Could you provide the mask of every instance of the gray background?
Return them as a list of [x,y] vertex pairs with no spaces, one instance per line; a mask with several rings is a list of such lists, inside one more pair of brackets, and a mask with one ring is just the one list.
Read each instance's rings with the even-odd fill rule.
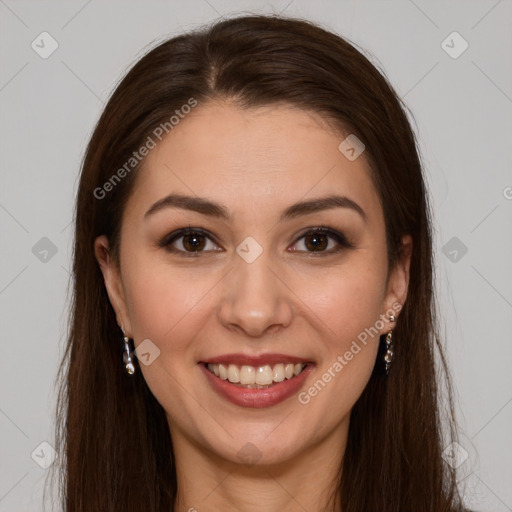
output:
[[[438,283],[443,331],[452,368],[462,435],[461,445],[451,452],[451,462],[460,463],[461,481],[468,504],[478,511],[512,511],[512,439],[511,331],[512,323],[512,243],[510,232],[512,209],[512,126],[512,1],[321,1],[289,0],[272,2],[207,0],[134,2],[64,1],[29,2],[0,0],[0,51],[1,165],[0,218],[2,231],[0,289],[2,357],[0,371],[0,426],[1,432],[0,511],[42,511],[42,493],[53,444],[54,380],[64,341],[67,316],[67,288],[70,268],[72,211],[80,161],[86,144],[106,98],[126,68],[154,44],[169,36],[235,12],[281,12],[314,20],[359,44],[371,54],[371,60],[382,68],[414,114],[433,203]],[[49,40],[41,44],[41,32],[46,31],[58,42],[58,49],[45,60],[31,48],[32,41],[50,49]],[[455,59],[464,42],[449,34],[456,30],[470,46]]]

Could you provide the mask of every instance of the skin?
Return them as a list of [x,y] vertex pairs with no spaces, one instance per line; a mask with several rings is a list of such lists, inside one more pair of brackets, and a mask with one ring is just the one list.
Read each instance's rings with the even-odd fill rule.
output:
[[[198,105],[146,158],[124,212],[121,233],[120,269],[108,254],[108,241],[104,235],[95,240],[95,252],[118,323],[137,346],[149,338],[161,352],[151,365],[138,365],[149,387],[168,415],[179,485],[176,511],[322,511],[345,449],[351,409],[370,378],[378,350],[378,336],[371,337],[352,360],[307,404],[300,404],[296,395],[274,406],[256,409],[237,406],[220,397],[210,386],[197,362],[226,353],[256,354],[274,352],[296,355],[316,363],[301,392],[308,389],[351,345],[358,335],[406,298],[412,241],[404,235],[402,259],[388,275],[383,211],[363,155],[351,162],[337,149],[343,137],[318,116],[292,107],[261,107],[243,110],[225,101]],[[227,221],[176,208],[163,209],[145,219],[143,214],[157,201],[171,192],[207,198],[223,204],[233,216]],[[294,202],[327,196],[334,193],[347,196],[364,209],[366,220],[351,208],[333,208],[278,223],[279,213]],[[184,252],[173,254],[157,244],[166,234],[190,226],[206,230],[213,236],[202,238],[201,254],[189,258]],[[343,233],[355,247],[328,254],[339,243],[331,237],[322,239],[321,256],[308,238],[300,237],[306,229],[324,225]],[[235,249],[249,235],[263,248],[263,253],[249,265]],[[253,465],[244,464],[236,454],[250,441],[262,457]],[[184,236],[172,242],[177,251],[191,250]],[[379,325],[379,334],[386,334],[394,325],[385,316]]]

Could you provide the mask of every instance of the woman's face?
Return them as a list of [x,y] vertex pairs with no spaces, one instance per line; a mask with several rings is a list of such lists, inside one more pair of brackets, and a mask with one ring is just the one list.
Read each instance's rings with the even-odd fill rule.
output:
[[[408,277],[408,256],[389,275],[383,212],[363,154],[354,160],[352,152],[338,149],[343,138],[314,115],[294,108],[274,106],[243,110],[224,102],[199,105],[145,158],[123,216],[120,251],[120,271],[106,255],[107,240],[102,236],[95,241],[96,253],[118,321],[138,348],[139,366],[150,390],[166,411],[173,439],[196,445],[204,452],[235,462],[259,459],[259,464],[286,461],[328,439],[342,439],[346,435],[350,412],[368,381],[376,360],[379,336],[394,326],[387,318],[397,314],[406,297]],[[410,252],[410,237],[404,237],[406,253]],[[338,199],[323,203],[326,197]]]

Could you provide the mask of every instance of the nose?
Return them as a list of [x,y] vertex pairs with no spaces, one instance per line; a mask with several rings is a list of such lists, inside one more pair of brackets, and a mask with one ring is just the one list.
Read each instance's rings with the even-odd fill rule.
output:
[[227,275],[224,281],[222,299],[219,311],[219,317],[222,324],[228,329],[242,331],[245,335],[257,338],[291,324],[293,316],[292,298],[293,294],[280,277],[278,272],[274,270],[264,251],[254,262],[248,263],[239,257],[235,256],[234,268]]

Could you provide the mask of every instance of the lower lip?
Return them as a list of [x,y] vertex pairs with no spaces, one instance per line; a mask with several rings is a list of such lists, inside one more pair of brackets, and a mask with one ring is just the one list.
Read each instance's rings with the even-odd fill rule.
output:
[[208,370],[204,363],[200,363],[199,365],[215,391],[224,398],[238,406],[254,408],[263,408],[278,404],[296,393],[304,383],[306,379],[313,369],[313,365],[309,363],[299,375],[275,384],[270,387],[265,389],[249,388],[245,388],[234,385],[227,380],[223,380]]

